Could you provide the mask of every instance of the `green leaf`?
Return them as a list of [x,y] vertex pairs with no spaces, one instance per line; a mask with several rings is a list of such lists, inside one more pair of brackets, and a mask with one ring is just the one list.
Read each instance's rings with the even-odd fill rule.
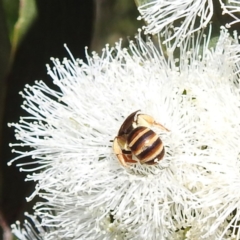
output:
[[19,16],[17,21],[14,26],[13,32],[12,43],[12,54],[13,56],[15,52],[17,47],[27,32],[31,26],[33,22],[37,16],[37,11],[36,4],[35,0],[20,0],[19,7]]
[[4,15],[7,26],[8,34],[10,40],[12,41],[12,38],[14,26],[17,21],[18,17],[19,1],[13,0],[1,0],[3,1]]

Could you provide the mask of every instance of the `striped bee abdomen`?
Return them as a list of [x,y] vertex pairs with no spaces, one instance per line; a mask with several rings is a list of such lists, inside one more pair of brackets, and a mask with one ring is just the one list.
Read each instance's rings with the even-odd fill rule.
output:
[[157,134],[155,132],[148,128],[143,126],[140,126],[132,130],[127,139],[127,142],[129,147],[134,155],[139,159],[141,163],[152,164],[154,164],[154,159],[156,159],[160,160],[163,158],[164,154],[165,153],[163,144],[161,140]]

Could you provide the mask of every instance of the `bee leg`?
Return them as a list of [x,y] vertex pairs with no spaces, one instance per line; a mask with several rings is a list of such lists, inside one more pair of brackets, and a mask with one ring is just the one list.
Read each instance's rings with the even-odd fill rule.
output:
[[116,155],[118,159],[122,166],[127,167],[129,166],[127,165],[123,156],[122,150],[118,142],[117,136],[114,140],[113,144],[113,148],[114,152]]
[[114,140],[113,144],[113,148],[114,152],[116,155],[121,165],[125,167],[129,167],[130,166],[126,163],[136,163],[136,161],[132,160],[132,159],[130,154],[123,154],[122,150],[118,141],[118,137],[117,136]]
[[149,127],[154,126],[158,127],[165,131],[169,131],[167,132],[171,131],[165,127],[161,124],[156,122],[153,117],[152,117],[149,115],[143,114],[139,114],[138,116],[137,114],[137,119],[136,121],[137,125]]

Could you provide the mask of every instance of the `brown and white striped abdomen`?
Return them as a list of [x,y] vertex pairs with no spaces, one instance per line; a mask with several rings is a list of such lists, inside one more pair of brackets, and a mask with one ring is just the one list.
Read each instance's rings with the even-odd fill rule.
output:
[[127,139],[127,142],[129,147],[134,155],[139,159],[141,163],[150,164],[155,164],[154,160],[156,159],[161,160],[163,157],[165,152],[163,144],[161,140],[157,134],[155,132],[148,128],[143,126],[140,126],[132,130]]

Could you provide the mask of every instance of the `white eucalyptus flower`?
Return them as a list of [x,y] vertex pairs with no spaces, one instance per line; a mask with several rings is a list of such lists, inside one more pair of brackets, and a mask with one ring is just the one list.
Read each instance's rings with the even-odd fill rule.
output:
[[[61,64],[58,59],[53,60],[55,67],[47,70],[60,91],[51,90],[43,81],[38,81],[32,86],[27,85],[22,94],[25,100],[23,108],[31,115],[20,119],[19,123],[10,124],[15,128],[18,143],[12,144],[19,156],[9,164],[20,158],[32,156],[32,162],[18,163],[21,170],[34,173],[27,175],[27,181],[37,181],[36,189],[28,201],[38,194],[43,200],[34,207],[36,217],[30,217],[38,229],[39,235],[35,236],[27,223],[22,231],[18,225],[13,226],[13,232],[21,239],[136,239],[140,240],[147,239],[180,239],[182,229],[196,228],[195,234],[202,236],[207,233],[196,226],[209,223],[206,218],[215,207],[211,201],[215,196],[220,197],[224,187],[215,193],[207,186],[218,186],[218,179],[225,178],[225,189],[232,184],[232,180],[226,177],[230,170],[239,160],[238,153],[239,126],[238,55],[238,45],[236,37],[232,39],[223,29],[216,49],[208,49],[209,37],[203,36],[203,48],[201,57],[199,47],[201,35],[193,41],[195,45],[188,42],[181,47],[179,60],[170,55],[167,60],[161,47],[156,47],[149,39],[146,43],[138,36],[136,45],[132,40],[128,49],[123,49],[120,42],[113,48],[106,46],[101,57],[94,52],[86,64],[78,60],[65,60]],[[156,121],[168,128],[170,132],[162,131],[156,127],[152,128],[160,137],[165,145],[166,153],[163,160],[152,166],[139,163],[125,168],[119,162],[112,148],[113,140],[126,117],[138,109],[154,117]],[[221,209],[216,209],[216,220],[224,214]],[[20,150],[25,146],[30,147],[31,151]],[[238,178],[237,169],[233,176]],[[231,105],[226,104],[231,97]]]
[[[155,34],[160,33],[164,35],[166,39],[165,40],[166,42],[174,39],[173,47],[184,39],[189,36],[193,33],[197,31],[207,27],[213,15],[214,9],[214,0],[147,0],[135,0],[138,6],[138,9],[141,15],[139,18],[139,20],[143,18],[147,24],[144,31],[148,34]],[[227,1],[227,4],[221,0],[219,0],[222,10],[222,14],[229,14],[234,20],[226,25],[228,27],[235,23],[240,21],[236,14],[240,14],[240,1]],[[177,25],[176,21],[180,22]]]
[[[228,161],[231,157],[225,158],[225,172],[217,172],[220,170],[216,168],[213,169],[216,178],[211,180],[212,181],[205,182],[205,186],[200,191],[200,187],[196,193],[202,201],[201,206],[201,218],[197,217],[193,220],[191,228],[189,228],[184,239],[211,239],[209,240],[220,239],[235,240],[240,239],[240,228],[239,224],[240,218],[240,205],[239,200],[240,196],[239,192],[240,182],[239,172],[240,174],[239,157],[234,156],[237,160],[234,165],[231,161],[230,164]],[[231,148],[228,155],[234,157],[232,149]],[[222,168],[224,164],[223,162]]]

